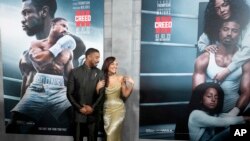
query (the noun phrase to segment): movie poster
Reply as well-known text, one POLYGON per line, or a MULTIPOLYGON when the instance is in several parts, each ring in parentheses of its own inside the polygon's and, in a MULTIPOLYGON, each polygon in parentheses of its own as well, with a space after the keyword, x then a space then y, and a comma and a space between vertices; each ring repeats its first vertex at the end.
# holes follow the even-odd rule
MULTIPOLYGON (((48 103, 46 103, 40 107, 34 106, 34 109, 40 110, 39 118, 35 119, 36 123, 32 118, 26 121, 19 117, 20 119, 16 120, 15 127, 11 127, 7 128, 13 118, 11 111, 22 99, 27 89, 22 86, 22 82, 29 80, 29 83, 33 81, 31 73, 36 73, 36 71, 31 69, 27 66, 19 65, 22 63, 21 58, 23 59, 30 47, 32 42, 46 38, 48 36, 51 24, 46 16, 49 13, 51 19, 59 17, 66 19, 68 26, 67 34, 73 36, 77 47, 73 51, 73 64, 75 68, 84 62, 84 54, 87 49, 91 47, 98 49, 102 58, 103 58, 103 35, 104 13, 104 0, 56 0, 56 5, 49 7, 47 6, 39 11, 37 8, 48 0, 42 0, 36 4, 36 7, 32 7, 29 0, 23 2, 20 0, 0 0, 0 20, 1 42, 3 70, 4 102, 6 133, 31 134, 60 135, 70 135, 71 130, 70 126, 71 124, 69 120, 72 115, 71 110, 58 112, 59 110, 45 105, 54 105, 58 100, 52 96, 51 99, 47 99, 48 103), (40 27, 28 33, 27 19, 33 25, 41 23, 40 27), (48 12, 54 11, 54 17, 48 12), (29 74, 23 72, 30 69, 29 74), (40 31, 44 29, 44 33, 40 31)), ((60 95, 66 95, 66 91, 62 91, 60 95)), ((104 61, 101 59, 99 65, 104 61)), ((60 83, 58 82, 48 82, 51 83, 60 83)), ((25 101, 27 105, 30 102, 25 101)))
MULTIPOLYGON (((204 31, 204 14, 209 0, 195 0, 191 1, 175 0, 142 0, 141 23, 141 49, 140 84, 140 98, 139 139, 145 139, 176 140, 175 134, 176 124, 181 121, 187 112, 187 108, 191 98, 192 92, 192 79, 194 72, 195 59, 202 53, 198 48, 198 44, 197 42, 204 31)), ((228 84, 230 77, 222 82, 218 83, 224 91, 225 96, 227 92, 232 93, 229 89, 225 89, 226 82, 228 84)), ((224 1, 222 0, 221 3, 225 2, 221 6, 213 9, 219 10, 228 6, 231 1, 224 1)), ((224 45, 221 36, 216 43, 220 42, 221 44, 217 44, 218 46, 222 44, 224 45)), ((226 28, 221 28, 219 33, 226 32, 226 28)), ((189 136, 187 132, 181 132, 183 136, 189 136)), ((238 37, 243 38, 244 34, 237 34, 238 37)), ((235 47, 240 47, 238 43, 234 42, 235 47)), ((249 5, 249 1, 247 0, 244 5, 249 5)), ((234 38, 228 35, 227 39, 234 38)), ((224 16, 229 12, 224 12, 224 16)), ((240 75, 236 80, 240 79, 240 75)), ((242 8, 237 7, 238 10, 242 8)), ((234 26, 235 29, 239 27, 234 26)))

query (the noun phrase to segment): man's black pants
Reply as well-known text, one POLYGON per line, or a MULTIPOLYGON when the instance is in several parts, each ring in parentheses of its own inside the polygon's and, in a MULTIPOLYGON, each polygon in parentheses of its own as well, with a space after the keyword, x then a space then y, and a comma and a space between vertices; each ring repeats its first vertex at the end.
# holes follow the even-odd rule
POLYGON ((74 125, 74 130, 73 135, 74 141, 83 141, 83 137, 86 136, 87 136, 87 140, 90 141, 97 141, 98 131, 97 127, 96 122, 84 123, 75 122, 74 125))

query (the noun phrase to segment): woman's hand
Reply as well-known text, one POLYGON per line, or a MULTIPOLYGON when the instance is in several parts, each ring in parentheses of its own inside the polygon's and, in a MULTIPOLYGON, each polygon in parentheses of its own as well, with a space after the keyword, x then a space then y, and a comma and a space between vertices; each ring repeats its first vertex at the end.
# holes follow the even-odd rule
POLYGON ((216 53, 218 49, 217 45, 215 44, 211 45, 208 45, 205 49, 205 51, 213 53, 216 53))
POLYGON ((96 90, 99 95, 99 90, 105 86, 105 80, 99 80, 98 84, 97 82, 96 90))
POLYGON ((134 81, 131 77, 127 76, 124 76, 123 78, 124 84, 125 82, 126 87, 133 87, 134 85, 134 81))
POLYGON ((124 98, 125 98, 129 97, 132 92, 134 84, 134 80, 130 77, 128 76, 124 76, 122 82, 122 94, 124 98))

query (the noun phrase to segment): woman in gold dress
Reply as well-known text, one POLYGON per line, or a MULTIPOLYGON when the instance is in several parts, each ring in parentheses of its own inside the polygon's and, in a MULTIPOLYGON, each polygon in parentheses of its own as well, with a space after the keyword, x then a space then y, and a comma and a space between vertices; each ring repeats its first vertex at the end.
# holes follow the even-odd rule
POLYGON ((125 107, 123 99, 128 97, 131 93, 133 88, 134 82, 131 77, 119 75, 117 73, 118 62, 117 62, 116 58, 111 56, 111 57, 106 58, 102 67, 105 77, 105 99, 103 112, 104 126, 107 138, 107 141, 121 141, 121 132, 122 126, 125 116, 125 107))

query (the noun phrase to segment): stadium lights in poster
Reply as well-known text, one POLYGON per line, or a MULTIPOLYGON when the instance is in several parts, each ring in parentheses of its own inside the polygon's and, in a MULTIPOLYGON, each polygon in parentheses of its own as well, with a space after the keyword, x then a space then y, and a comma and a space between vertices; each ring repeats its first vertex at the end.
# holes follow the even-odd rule
MULTIPOLYGON (((60 17, 66 19, 68 27, 68 34, 72 36, 76 43, 76 47, 73 51, 73 58, 72 62, 74 67, 82 64, 84 60, 84 56, 85 50, 91 47, 95 48, 99 50, 102 58, 103 58, 103 34, 104 12, 104 0, 56 0, 57 9, 54 7, 44 8, 43 13, 30 4, 28 0, 23 2, 20 0, 0 0, 0 11, 1 44, 2 54, 3 70, 4 102, 6 133, 33 134, 60 135, 70 135, 70 126, 69 119, 72 114, 70 111, 64 110, 63 105, 56 105, 56 102, 59 102, 58 97, 54 95, 55 91, 45 92, 41 91, 40 95, 49 93, 53 95, 48 98, 40 99, 43 104, 41 105, 26 100, 27 89, 33 89, 26 86, 36 79, 33 74, 37 71, 28 65, 22 65, 30 61, 27 53, 34 41, 46 39, 49 33, 51 25, 50 21, 54 18, 60 17), (12 118, 11 112, 13 109, 20 101, 23 101, 23 107, 19 107, 18 111, 28 105, 28 107, 32 107, 35 109, 25 114, 32 115, 29 121, 23 120, 21 115, 15 124, 18 126, 8 128, 8 125, 12 118), (38 27, 31 29, 28 24, 28 23, 38 27), (55 13, 53 17, 53 9, 55 13), (61 110, 56 110, 61 108, 61 110)), ((35 5, 38 6, 46 1, 42 0, 35 5)), ((61 91, 59 95, 66 95, 66 91, 61 91)), ((101 58, 99 65, 104 61, 101 58)), ((60 82, 53 82, 50 80, 50 84, 60 82)), ((45 81, 43 80, 35 80, 38 81, 45 81)), ((48 85, 49 88, 52 85, 48 85)), ((65 99, 61 99, 62 102, 65 99)))
MULTIPOLYGON (((209 0, 195 0, 191 1, 175 0, 142 0, 141 21, 141 50, 140 83, 140 96, 139 139, 150 139, 175 140, 175 134, 176 124, 185 116, 186 110, 191 98, 192 92, 192 79, 194 70, 195 60, 202 53, 198 50, 197 41, 203 32, 204 20, 204 14, 209 0)), ((188 135, 188 132, 181 132, 183 136, 188 135)), ((248 6, 250 1, 247 0, 248 6)))

